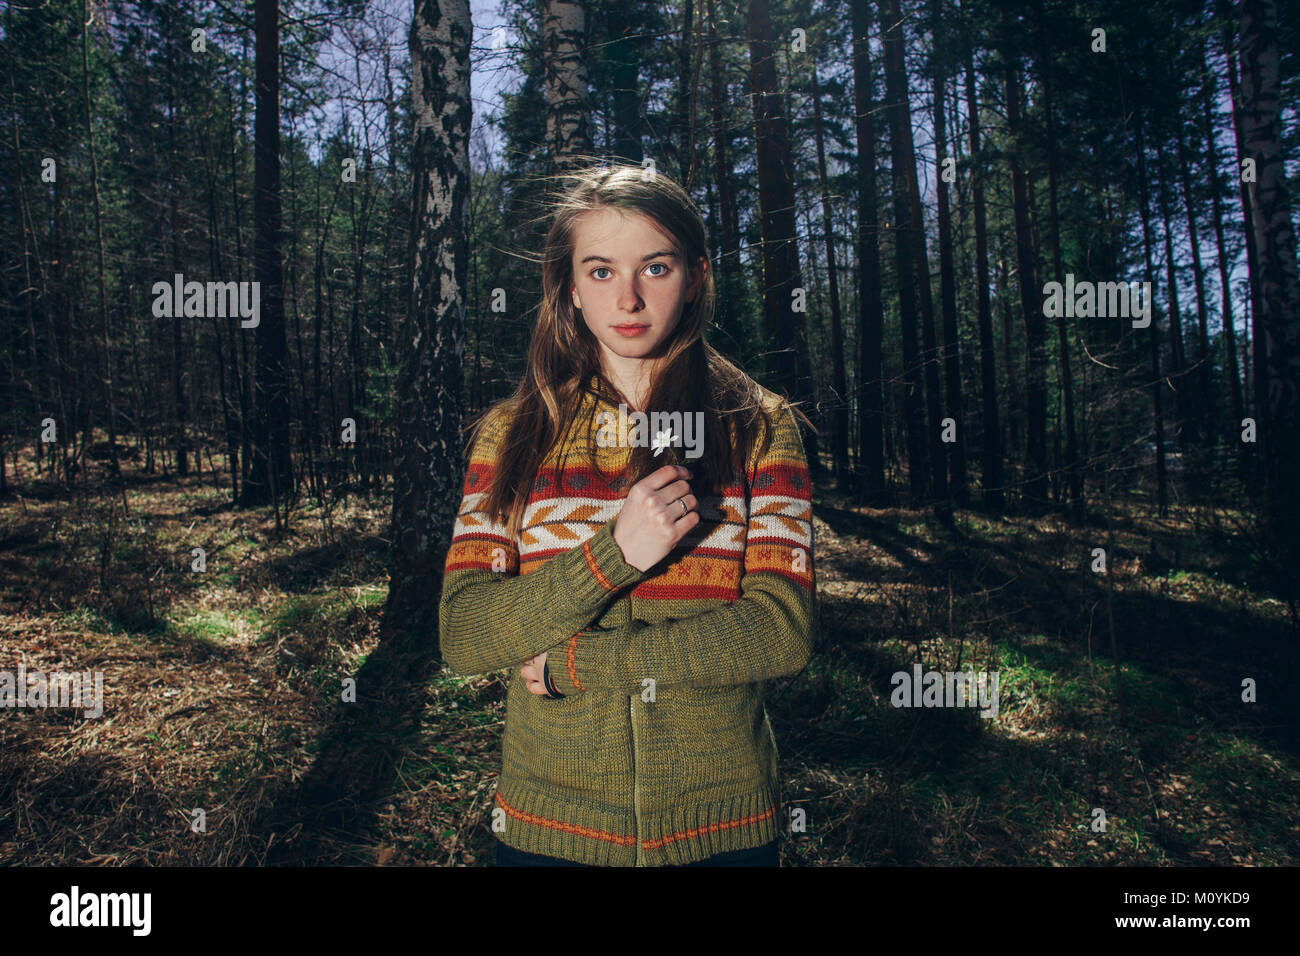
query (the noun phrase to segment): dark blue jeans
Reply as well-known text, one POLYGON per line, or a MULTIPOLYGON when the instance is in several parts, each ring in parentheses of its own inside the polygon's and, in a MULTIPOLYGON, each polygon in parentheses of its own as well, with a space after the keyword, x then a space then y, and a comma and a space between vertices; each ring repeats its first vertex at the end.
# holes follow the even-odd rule
MULTIPOLYGON (((779 856, 777 840, 762 846, 744 850, 725 852, 683 866, 693 866, 779 867, 779 856)), ((504 867, 515 866, 561 866, 584 867, 591 865, 518 850, 497 840, 495 865, 504 867)))

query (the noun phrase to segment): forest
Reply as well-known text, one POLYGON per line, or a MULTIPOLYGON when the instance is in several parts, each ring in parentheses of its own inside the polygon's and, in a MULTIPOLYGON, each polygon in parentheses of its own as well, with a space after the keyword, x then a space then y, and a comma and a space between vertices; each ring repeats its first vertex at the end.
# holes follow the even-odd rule
POLYGON ((436 599, 465 475, 465 425, 519 384, 537 314, 550 178, 591 160, 633 163, 682 184, 706 221, 718 303, 707 341, 764 386, 803 404, 813 494, 819 645, 806 671, 768 688, 786 808, 803 808, 808 826, 782 835, 784 865, 1296 865, 1300 855, 1300 297, 1300 15, 1279 0, 415 0, 10 0, 0 25, 0 864, 484 865, 493 842, 489 817, 505 712, 506 675, 456 676, 438 659, 436 599), (890 675, 916 668, 997 673, 997 712, 891 706, 890 675), (18 670, 103 674, 105 719, 22 703, 18 670))

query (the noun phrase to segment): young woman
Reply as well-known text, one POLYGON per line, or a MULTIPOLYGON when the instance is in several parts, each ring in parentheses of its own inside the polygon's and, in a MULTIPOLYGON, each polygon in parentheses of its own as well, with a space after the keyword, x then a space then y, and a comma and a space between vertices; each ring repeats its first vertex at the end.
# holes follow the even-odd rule
POLYGON ((811 486, 794 407, 755 383, 704 341, 713 314, 714 290, 702 220, 687 194, 667 177, 635 167, 602 165, 574 174, 575 183, 558 200, 543 253, 542 300, 524 378, 513 396, 488 410, 476 425, 440 601, 440 654, 451 669, 466 676, 510 667, 502 772, 491 820, 503 865, 776 865, 780 815, 777 750, 763 704, 765 681, 799 672, 810 658, 815 626, 811 486))

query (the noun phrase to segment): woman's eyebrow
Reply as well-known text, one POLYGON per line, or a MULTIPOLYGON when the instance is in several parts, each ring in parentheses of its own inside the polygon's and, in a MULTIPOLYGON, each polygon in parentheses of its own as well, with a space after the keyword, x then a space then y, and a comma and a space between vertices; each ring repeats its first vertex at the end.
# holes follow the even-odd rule
MULTIPOLYGON (((671 250, 661 250, 644 256, 641 261, 645 262, 655 258, 666 257, 677 258, 677 253, 671 250)), ((613 260, 606 257, 595 255, 590 255, 581 260, 580 264, 584 264, 590 261, 597 261, 611 264, 613 260)))

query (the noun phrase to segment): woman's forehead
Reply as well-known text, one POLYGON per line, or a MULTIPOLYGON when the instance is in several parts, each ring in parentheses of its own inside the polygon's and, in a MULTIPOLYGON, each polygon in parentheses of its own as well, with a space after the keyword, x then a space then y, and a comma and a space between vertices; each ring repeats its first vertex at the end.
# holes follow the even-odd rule
POLYGON ((663 250, 680 251, 680 244, 654 220, 643 213, 611 207, 603 207, 582 214, 574 221, 574 256, 594 253, 607 256, 613 253, 639 257, 663 250))

